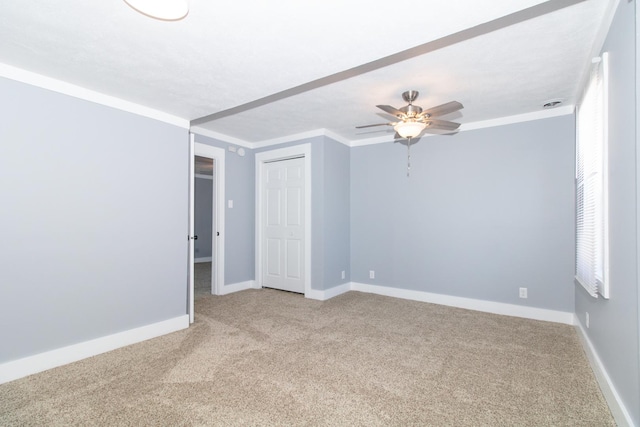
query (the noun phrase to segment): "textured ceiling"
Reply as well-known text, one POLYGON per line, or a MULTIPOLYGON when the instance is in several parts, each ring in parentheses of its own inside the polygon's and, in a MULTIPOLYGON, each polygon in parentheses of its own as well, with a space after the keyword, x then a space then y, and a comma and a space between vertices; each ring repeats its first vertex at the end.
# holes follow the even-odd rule
POLYGON ((0 2, 0 62, 148 107, 197 123, 198 127, 227 139, 255 143, 323 129, 350 142, 394 135, 389 127, 356 130, 354 126, 388 121, 375 104, 405 105, 399 95, 410 88, 421 92, 416 104, 426 108, 452 100, 463 102, 465 109, 446 118, 465 124, 540 111, 545 100, 561 98, 566 106, 575 103, 579 85, 605 17, 614 0, 494 0, 485 3, 474 0, 414 2, 408 7, 375 0, 346 2, 333 0, 301 2, 297 0, 226 2, 192 0, 188 18, 175 22, 156 21, 135 12, 121 0, 88 1, 84 0, 27 0, 0 2), (196 120, 208 116, 215 120, 196 120))

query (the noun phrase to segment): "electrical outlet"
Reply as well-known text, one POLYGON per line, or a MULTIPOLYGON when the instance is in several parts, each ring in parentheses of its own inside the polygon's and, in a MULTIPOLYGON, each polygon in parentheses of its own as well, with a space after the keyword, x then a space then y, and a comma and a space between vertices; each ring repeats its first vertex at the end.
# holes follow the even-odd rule
POLYGON ((590 317, 588 312, 586 312, 585 317, 585 323, 587 328, 589 328, 590 324, 590 317))
POLYGON ((375 272, 374 270, 370 270, 369 273, 369 278, 371 279, 375 279, 375 272))
POLYGON ((527 294, 527 288, 522 287, 520 288, 519 289, 519 297, 525 299, 528 297, 527 294))
POLYGON ((343 270, 341 273, 341 278, 344 279, 346 278, 346 272, 343 270))

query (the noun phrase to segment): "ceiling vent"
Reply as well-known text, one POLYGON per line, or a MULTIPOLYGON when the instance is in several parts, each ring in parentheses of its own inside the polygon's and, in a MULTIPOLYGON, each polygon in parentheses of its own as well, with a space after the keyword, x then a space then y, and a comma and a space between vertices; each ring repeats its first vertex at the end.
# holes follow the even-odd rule
POLYGON ((561 99, 554 99, 548 101, 543 104, 543 108, 547 109, 556 107, 563 103, 561 99))

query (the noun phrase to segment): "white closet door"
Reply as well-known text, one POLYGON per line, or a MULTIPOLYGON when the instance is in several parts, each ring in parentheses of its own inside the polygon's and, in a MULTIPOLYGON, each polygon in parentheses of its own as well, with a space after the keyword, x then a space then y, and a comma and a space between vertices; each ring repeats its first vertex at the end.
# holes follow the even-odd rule
POLYGON ((262 252, 263 256, 262 265, 262 286, 300 293, 305 293, 304 250, 305 246, 304 199, 305 195, 304 168, 304 158, 298 158, 266 163, 263 167, 263 210, 261 217, 264 232, 262 252))

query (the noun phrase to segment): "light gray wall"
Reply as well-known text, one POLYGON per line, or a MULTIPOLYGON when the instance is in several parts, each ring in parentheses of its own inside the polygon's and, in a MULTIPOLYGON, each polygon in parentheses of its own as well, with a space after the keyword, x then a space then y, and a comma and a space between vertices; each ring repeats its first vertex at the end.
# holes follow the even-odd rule
POLYGON ((574 261, 574 236, 573 153, 574 121, 572 115, 555 118, 463 132, 453 136, 435 136, 424 138, 412 147, 411 176, 407 177, 407 148, 399 143, 387 143, 354 148, 351 153, 351 280, 356 282, 572 312, 574 304, 572 281, 574 261), (518 299, 518 287, 528 287, 529 299, 518 299), (375 270, 375 279, 369 279, 369 270, 375 270))
POLYGON ((245 147, 245 157, 227 150, 231 144, 200 135, 196 135, 196 142, 225 149, 225 196, 227 200, 224 206, 225 212, 225 285, 253 280, 255 275, 255 166, 254 151, 245 147), (233 200, 233 208, 228 208, 228 200, 233 200))
MULTIPOLYGON (((311 144, 312 154, 311 173, 312 177, 311 214, 312 223, 311 230, 312 232, 311 259, 312 257, 311 288, 320 290, 324 289, 325 277, 325 213, 324 206, 326 198, 325 195, 325 183, 324 179, 325 175, 324 160, 325 153, 324 146, 324 137, 315 137, 301 142, 311 144)), ((283 144, 282 146, 290 144, 283 144)))
POLYGON ((610 52, 609 140, 609 175, 610 271, 611 296, 609 300, 591 298, 579 285, 575 287, 576 313, 626 407, 630 412, 635 424, 640 426, 640 379, 638 309, 638 246, 639 241, 637 225, 638 215, 638 144, 636 130, 637 123, 636 76, 635 70, 637 47, 635 42, 636 20, 635 2, 621 1, 603 49, 610 52), (590 314, 590 329, 585 328, 585 312, 590 314))
POLYGON ((324 144, 324 202, 323 206, 324 214, 323 240, 324 248, 324 277, 322 289, 327 289, 350 281, 350 226, 350 148, 329 138, 325 138, 324 144), (341 271, 345 271, 345 280, 341 276, 341 271))
POLYGON ((187 301, 188 133, 185 129, 6 79, 0 78, 0 193, 2 197, 0 215, 0 363, 184 315, 187 301))
POLYGON ((194 243, 194 247, 195 259, 212 257, 212 223, 213 219, 212 215, 213 203, 213 179, 195 177, 194 198, 194 234, 199 237, 194 243))

